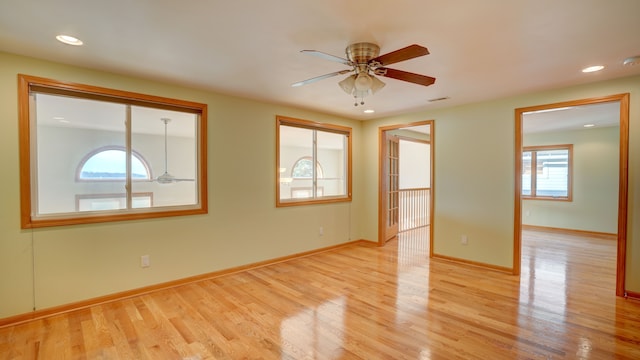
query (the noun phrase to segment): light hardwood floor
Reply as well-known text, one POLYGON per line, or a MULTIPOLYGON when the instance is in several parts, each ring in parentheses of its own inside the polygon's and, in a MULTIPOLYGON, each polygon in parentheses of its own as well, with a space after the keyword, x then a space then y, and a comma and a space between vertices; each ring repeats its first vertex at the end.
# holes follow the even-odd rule
POLYGON ((527 231, 523 235, 523 273, 521 278, 493 271, 428 258, 427 231, 423 229, 405 233, 382 248, 357 245, 199 282, 6 328, 0 329, 0 359, 388 359, 640 359, 640 302, 615 297, 615 241, 527 231))

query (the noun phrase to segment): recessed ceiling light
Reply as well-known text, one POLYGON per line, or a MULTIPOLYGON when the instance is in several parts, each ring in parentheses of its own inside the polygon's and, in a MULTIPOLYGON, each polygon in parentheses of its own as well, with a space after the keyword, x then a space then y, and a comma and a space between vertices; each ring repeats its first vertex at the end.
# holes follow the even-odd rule
POLYGON ((595 126, 595 124, 584 124, 583 127, 588 128, 596 127, 595 126))
POLYGON ((600 71, 600 70, 604 69, 604 66, 602 65, 596 65, 594 66, 590 66, 583 69, 582 68, 582 72, 587 73, 600 71))
POLYGON ((364 110, 364 113, 369 114, 375 113, 375 110, 371 109, 366 109, 368 110, 364 110))
POLYGON ((72 36, 66 35, 57 35, 56 38, 59 41, 66 44, 71 45, 78 46, 83 45, 83 42, 79 39, 72 36))

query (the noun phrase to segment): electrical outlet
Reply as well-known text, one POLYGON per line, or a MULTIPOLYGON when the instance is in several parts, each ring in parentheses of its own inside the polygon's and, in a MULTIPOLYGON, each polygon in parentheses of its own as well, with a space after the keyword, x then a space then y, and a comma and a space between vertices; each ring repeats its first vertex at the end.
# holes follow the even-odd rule
POLYGON ((148 255, 142 255, 140 261, 140 266, 143 268, 149 267, 150 265, 150 256, 148 255))
POLYGON ((530 211, 528 210, 525 211, 525 216, 528 217, 530 216, 530 211))
POLYGON ((467 235, 462 235, 461 238, 461 244, 463 245, 467 245, 468 243, 468 239, 467 235))
POLYGON ((320 226, 319 229, 319 235, 322 236, 324 235, 324 231, 323 226, 320 226))

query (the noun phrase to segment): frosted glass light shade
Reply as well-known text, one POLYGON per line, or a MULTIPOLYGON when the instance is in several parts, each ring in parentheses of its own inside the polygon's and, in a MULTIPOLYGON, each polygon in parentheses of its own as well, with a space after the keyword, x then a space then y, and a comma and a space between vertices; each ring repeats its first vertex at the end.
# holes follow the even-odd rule
POLYGON ((355 87, 355 82, 356 76, 355 74, 346 78, 338 83, 338 84, 342 89, 345 92, 350 95, 352 95, 355 87))
POLYGON ((362 92, 367 92, 370 88, 371 90, 372 81, 371 77, 367 74, 365 73, 361 73, 359 74, 358 74, 355 80, 355 87, 357 91, 362 92))
POLYGON ((385 86, 385 83, 380 80, 377 78, 371 75, 372 84, 371 85, 371 90, 372 94, 374 94, 385 86))

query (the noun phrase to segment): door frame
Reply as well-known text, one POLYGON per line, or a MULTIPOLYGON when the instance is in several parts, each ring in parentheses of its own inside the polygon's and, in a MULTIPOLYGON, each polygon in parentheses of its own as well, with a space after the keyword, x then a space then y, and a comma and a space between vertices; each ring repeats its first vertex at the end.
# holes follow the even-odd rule
POLYGON ((382 207, 384 195, 385 197, 384 178, 387 175, 384 173, 385 141, 385 132, 400 129, 426 125, 430 126, 430 181, 429 216, 429 256, 433 257, 433 240, 435 192, 435 178, 434 174, 435 164, 435 120, 425 120, 411 123, 382 126, 378 128, 378 205, 378 246, 383 246, 385 242, 386 209, 382 207))
POLYGON ((514 232, 513 275, 520 275, 521 271, 522 221, 522 208, 521 191, 523 139, 522 129, 523 113, 562 107, 568 107, 611 102, 620 102, 619 127, 619 176, 618 209, 617 247, 616 282, 616 296, 625 296, 626 292, 625 286, 626 266, 628 190, 628 162, 629 140, 629 107, 630 97, 629 93, 613 95, 527 107, 515 109, 515 181, 514 232))

